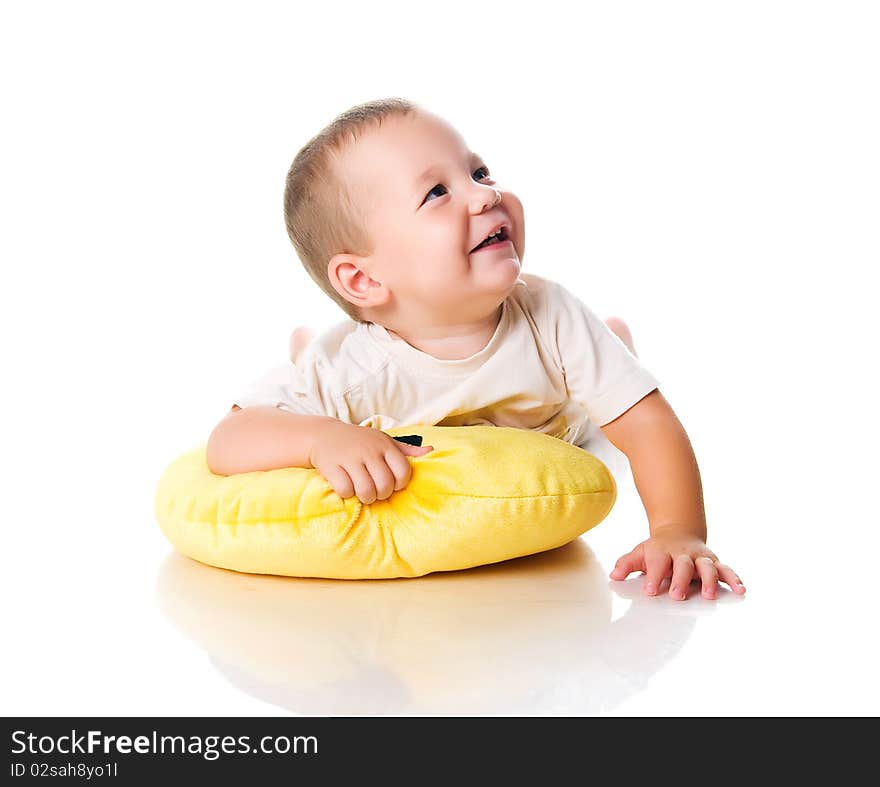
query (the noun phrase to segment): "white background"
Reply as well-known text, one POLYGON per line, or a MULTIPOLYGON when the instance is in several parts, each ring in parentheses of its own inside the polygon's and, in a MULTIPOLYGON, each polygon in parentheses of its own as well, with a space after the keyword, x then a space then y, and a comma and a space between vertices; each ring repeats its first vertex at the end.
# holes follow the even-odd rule
POLYGON ((3 331, 3 713, 33 715, 237 715, 383 713, 698 715, 876 714, 878 555, 876 361, 880 196, 880 26, 873 2, 528 3, 5 3, 0 15, 3 331), (288 334, 299 323, 320 331, 345 317, 305 275, 285 235, 281 204, 284 176, 300 145, 352 104, 390 95, 411 98, 448 119, 526 207, 526 270, 563 282, 601 315, 618 314, 630 323, 638 352, 689 433, 702 471, 711 547, 743 576, 747 597, 679 602, 640 596, 641 579, 608 583, 614 560, 647 536, 647 520, 630 480, 622 473, 619 504, 605 522, 559 553, 425 580, 360 583, 249 577, 207 568, 175 555, 153 518, 154 484, 169 461, 208 435, 246 382, 286 357, 288 334))

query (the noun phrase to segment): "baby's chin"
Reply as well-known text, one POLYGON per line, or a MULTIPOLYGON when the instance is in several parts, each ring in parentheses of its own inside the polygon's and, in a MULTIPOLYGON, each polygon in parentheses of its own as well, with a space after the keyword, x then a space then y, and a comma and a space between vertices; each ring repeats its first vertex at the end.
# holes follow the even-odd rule
POLYGON ((522 267, 520 261, 516 255, 500 255, 496 254, 494 258, 490 258, 488 252, 486 258, 474 260, 475 255, 471 255, 471 272, 478 280, 494 288, 512 290, 519 281, 522 267))

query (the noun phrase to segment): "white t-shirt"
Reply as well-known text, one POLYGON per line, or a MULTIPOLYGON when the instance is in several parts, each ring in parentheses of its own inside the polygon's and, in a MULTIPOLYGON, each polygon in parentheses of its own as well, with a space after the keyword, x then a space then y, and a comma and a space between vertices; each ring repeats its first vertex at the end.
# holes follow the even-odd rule
POLYGON ((307 346, 295 363, 288 361, 265 372, 233 401, 241 408, 266 404, 294 413, 330 416, 352 424, 385 430, 397 426, 428 425, 448 426, 489 424, 541 431, 581 447, 598 426, 608 424, 660 385, 654 377, 595 313, 562 285, 533 274, 523 274, 502 306, 501 318, 492 338, 483 350, 465 359, 439 360, 393 336, 381 325, 347 320, 327 329, 307 346))

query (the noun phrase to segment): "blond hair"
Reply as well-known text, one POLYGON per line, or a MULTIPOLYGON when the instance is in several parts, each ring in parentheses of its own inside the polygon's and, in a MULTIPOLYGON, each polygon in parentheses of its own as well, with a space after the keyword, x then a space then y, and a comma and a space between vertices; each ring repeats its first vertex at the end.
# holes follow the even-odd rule
POLYGON ((284 193, 284 219, 288 235, 304 268, 321 289, 354 321, 365 322, 356 306, 341 296, 330 282, 327 269, 330 259, 337 253, 349 253, 367 256, 373 252, 372 241, 366 230, 367 195, 358 193, 350 180, 343 176, 342 155, 368 128, 377 128, 386 117, 407 115, 422 109, 416 103, 400 98, 395 97, 375 100, 354 106, 342 113, 304 145, 296 155, 287 175, 284 193))

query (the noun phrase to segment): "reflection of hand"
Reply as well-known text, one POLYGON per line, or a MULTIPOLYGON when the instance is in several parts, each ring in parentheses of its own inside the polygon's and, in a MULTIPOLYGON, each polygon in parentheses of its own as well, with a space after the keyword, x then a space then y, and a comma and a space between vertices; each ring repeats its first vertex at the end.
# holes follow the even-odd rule
POLYGON ((613 580, 624 580, 633 571, 640 571, 646 574, 644 590, 647 595, 656 595, 663 579, 672 576, 669 591, 670 598, 685 601, 691 580, 702 582, 702 596, 708 599, 716 599, 719 581, 726 582, 735 593, 742 595, 746 590, 737 574, 728 566, 719 562, 717 557, 702 540, 696 537, 687 529, 674 526, 664 526, 628 553, 619 558, 610 576, 613 580))

